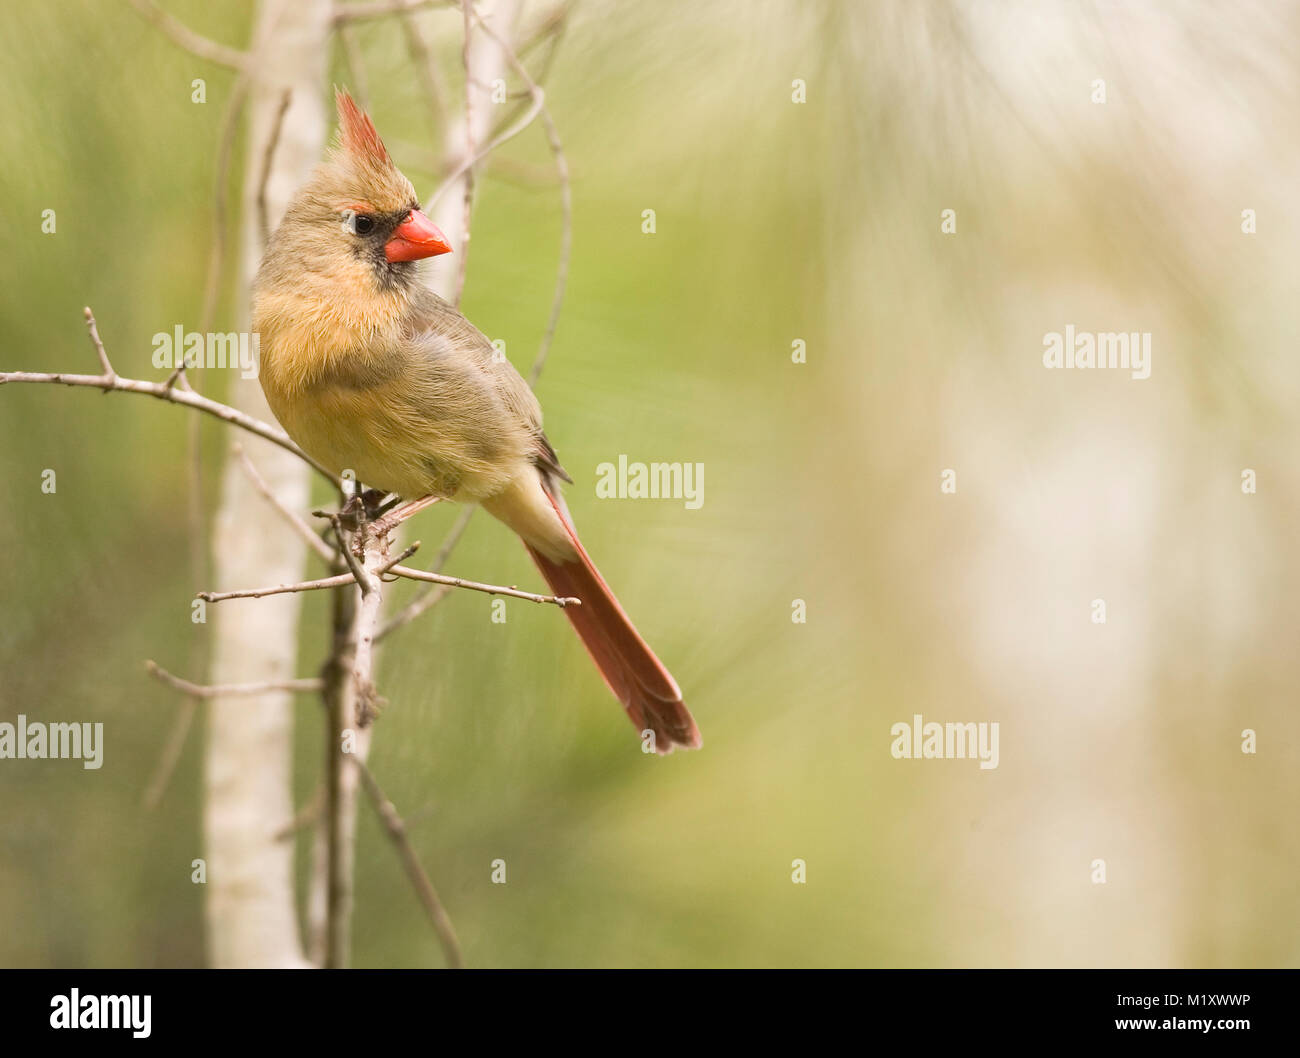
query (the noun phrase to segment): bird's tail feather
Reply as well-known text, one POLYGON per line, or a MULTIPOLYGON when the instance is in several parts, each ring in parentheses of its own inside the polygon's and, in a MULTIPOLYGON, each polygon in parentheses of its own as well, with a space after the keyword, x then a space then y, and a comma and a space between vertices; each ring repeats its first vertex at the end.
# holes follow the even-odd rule
POLYGON ((685 704, 675 680, 635 629, 632 622, 582 546, 561 497, 543 477, 541 489, 567 535, 570 555, 557 555, 554 545, 541 550, 524 536, 525 545, 555 595, 580 599, 582 605, 565 607, 565 612, 609 687, 622 704, 637 729, 654 731, 656 753, 669 753, 674 747, 697 748, 702 744, 700 732, 685 704))

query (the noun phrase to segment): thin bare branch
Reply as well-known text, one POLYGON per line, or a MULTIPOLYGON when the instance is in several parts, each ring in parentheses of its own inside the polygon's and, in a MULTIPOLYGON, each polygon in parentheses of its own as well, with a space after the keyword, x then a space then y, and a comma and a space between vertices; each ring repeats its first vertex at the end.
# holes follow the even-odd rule
POLYGON ((542 604, 552 604, 562 608, 569 605, 581 605, 581 600, 573 597, 563 597, 542 595, 519 590, 511 587, 493 585, 427 572, 395 563, 385 571, 405 578, 472 590, 493 595, 502 595, 542 604))
POLYGON ((393 804, 385 795, 365 762, 353 757, 353 763, 359 771, 368 796, 398 852, 400 858, 419 899, 431 921, 449 967, 459 969, 464 968, 463 954, 452 923, 432 883, 424 869, 410 841, 406 825, 393 804))
POLYGON ((557 128, 549 111, 546 107, 544 92, 508 43, 465 1, 467 17, 471 14, 487 36, 499 46, 509 63, 526 85, 535 107, 541 118, 555 163, 561 189, 562 227, 560 252, 551 311, 543 338, 529 375, 530 385, 535 385, 544 367, 553 339, 563 305, 572 247, 572 201, 570 173, 557 128))
MULTIPOLYGON (((222 119, 213 192, 212 231, 204 293, 198 330, 202 334, 210 333, 213 328, 227 252, 227 211, 230 167, 241 116, 247 100, 250 83, 250 67, 244 67, 236 76, 222 119)), ((206 583, 209 578, 209 555, 208 525, 204 510, 204 474, 201 418, 193 415, 186 424, 187 519, 190 573, 194 583, 206 583)), ((178 360, 165 384, 170 387, 179 383, 186 390, 194 390, 183 354, 178 350, 178 360)), ((173 738, 179 738, 180 729, 188 724, 194 713, 194 703, 188 703, 174 721, 173 738)), ((190 653, 191 668, 200 671, 205 644, 196 638, 190 653)), ((159 773, 164 784, 170 778, 159 773)), ((159 798, 165 786, 160 785, 158 791, 159 798)))
POLYGON ((276 691, 296 693, 317 693, 324 687, 321 678, 304 678, 243 684, 203 685, 194 683, 172 674, 149 659, 145 664, 149 674, 164 684, 195 698, 210 698, 230 696, 252 696, 276 691))
POLYGON ((198 709, 199 703, 198 697, 191 695, 185 698, 176 716, 155 769, 142 797, 142 805, 147 810, 154 810, 160 802, 178 763, 198 709))
POLYGON ((256 599, 276 595, 330 589, 346 586, 355 583, 356 579, 352 571, 327 578, 259 588, 238 590, 223 592, 199 592, 195 597, 210 603, 214 603, 236 599, 256 599))
MULTIPOLYGON (((343 748, 344 737, 355 722, 351 670, 357 591, 341 591, 332 593, 330 647, 322 672, 325 683, 321 698, 326 711, 324 777, 325 799, 324 812, 313 842, 312 878, 308 898, 308 948, 317 964, 326 967, 343 965, 346 961, 350 936, 347 917, 350 911, 351 865, 349 857, 355 832, 355 802, 353 784, 357 777, 356 769, 347 769, 343 748)), ((366 754, 370 743, 367 731, 357 731, 354 736, 353 753, 366 754)), ((346 539, 340 539, 340 547, 350 546, 346 539)))
POLYGON ((133 5, 139 13, 181 48, 198 57, 233 70, 242 71, 249 66, 249 57, 246 53, 211 40, 199 34, 149 0, 132 0, 133 5))
MULTIPOLYGON (((573 6, 572 0, 558 4, 553 10, 540 17, 537 24, 524 36, 515 50, 521 60, 535 47, 542 42, 553 41, 561 35, 573 6)), ((538 76, 537 81, 543 80, 543 76, 538 76)))
POLYGON ((300 449, 284 434, 275 428, 231 407, 205 397, 191 390, 185 390, 162 383, 112 376, 17 371, 13 372, 0 372, 0 385, 12 383, 51 384, 95 388, 108 392, 129 392, 147 395, 171 403, 198 410, 268 440, 304 460, 332 483, 338 485, 338 479, 300 449))
MULTIPOLYGON (((242 71, 232 88, 222 119, 214 188, 212 242, 199 327, 200 334, 211 330, 220 291, 220 281, 226 254, 226 218, 228 210, 229 172, 240 120, 248 95, 251 77, 242 71)), ((179 372, 184 373, 184 361, 175 368, 179 372)))
POLYGON ((178 762, 201 700, 230 695, 256 695, 271 691, 284 691, 305 693, 318 692, 324 684, 320 679, 308 679, 265 682, 250 684, 200 685, 174 675, 148 659, 145 664, 150 675, 166 685, 187 695, 142 799, 143 806, 152 811, 159 803, 178 762))
POLYGON ((335 6, 334 21, 336 26, 343 26, 352 22, 379 18, 394 14, 406 14, 424 8, 435 6, 447 6, 450 0, 376 0, 370 3, 340 3, 335 6))
POLYGON ((404 548, 402 552, 394 559, 394 563, 402 563, 417 552, 421 545, 421 541, 415 541, 404 548))
POLYGON ((426 205, 426 210, 432 207, 452 186, 476 164, 487 157, 501 146, 525 130, 536 118, 541 109, 541 101, 535 97, 528 111, 516 123, 494 138, 481 150, 463 160, 451 173, 433 194, 426 205))
MULTIPOLYGON (((452 590, 447 584, 427 587, 401 611, 389 620, 377 633, 376 640, 382 640, 390 633, 414 620, 433 607, 452 590)), ((431 572, 440 573, 449 557, 463 535, 476 509, 468 505, 460 514, 444 541, 435 559, 431 572)))
POLYGON ((116 372, 112 366, 98 331, 97 324, 91 309, 87 306, 83 310, 90 339, 99 359, 105 378, 116 378, 116 372))
MULTIPOLYGON (((401 565, 399 560, 412 553, 418 542, 395 558, 386 561, 374 571, 376 575, 390 574, 408 579, 491 594, 511 597, 542 604, 549 604, 558 606, 581 605, 581 600, 574 597, 549 596, 523 591, 511 586, 494 585, 430 572, 401 565)), ((222 592, 199 592, 195 597, 211 604, 236 599, 256 599, 276 595, 338 588, 354 583, 361 583, 364 594, 369 577, 365 575, 365 568, 352 554, 349 546, 342 550, 352 568, 348 572, 329 577, 287 584, 222 592)))
POLYGON ((285 841, 290 839, 299 831, 314 824, 320 819, 325 803, 325 786, 319 786, 313 794, 285 825, 275 832, 275 839, 285 841))
POLYGON ((357 42, 355 32, 350 24, 345 22, 338 25, 338 35, 345 63, 348 69, 352 93, 357 102, 364 111, 369 112, 368 78, 363 57, 357 42))
MULTIPOLYGON (((375 714, 378 697, 374 677, 374 639, 378 629, 383 597, 381 573, 396 568, 395 563, 383 560, 382 555, 387 545, 387 538, 378 542, 368 541, 363 562, 357 572, 357 580, 361 590, 361 597, 357 604, 352 667, 356 698, 356 721, 360 727, 368 727, 375 714)), ((351 554, 351 547, 344 547, 344 554, 351 554)))
POLYGON ((256 197, 260 233, 263 247, 269 242, 271 231, 266 193, 271 171, 272 162, 282 131, 284 118, 292 99, 292 89, 285 89, 274 117, 271 130, 264 149, 256 197))
POLYGON ((429 108, 431 133, 436 137, 445 121, 447 92, 435 54, 427 42, 417 19, 409 10, 403 10, 400 21, 407 42, 408 52, 422 82, 429 108))
POLYGON ((328 517, 334 529, 336 538, 340 543, 340 553, 351 573, 352 579, 362 586, 363 591, 366 590, 367 582, 365 569, 354 553, 352 547, 352 542, 345 532, 340 516, 335 513, 318 512, 313 512, 318 516, 324 515, 328 517))
POLYGON ((517 187, 531 189, 557 187, 559 183, 552 164, 542 165, 511 158, 506 158, 498 155, 492 159, 490 167, 485 170, 485 174, 493 179, 517 187))
MULTIPOLYGON (((236 409, 189 390, 151 381, 125 378, 114 373, 102 375, 16 371, 0 373, 0 385, 11 383, 50 384, 95 388, 108 392, 129 392, 147 395, 164 401, 198 410, 268 440, 304 460, 337 487, 340 480, 305 453, 282 431, 236 409)), ((89 327, 93 325, 94 318, 90 308, 85 308, 89 327)))
POLYGON ((544 367, 552 345, 565 298, 572 246, 572 195, 569 169, 555 125, 547 109, 543 106, 542 119, 554 155, 561 186, 562 232, 555 284, 548 323, 528 377, 530 386, 535 387, 544 367))
MULTIPOLYGON (((460 307, 466 280, 471 234, 472 205, 475 187, 475 167, 471 165, 464 170, 461 240, 457 263, 457 269, 451 300, 453 306, 460 307)), ((466 156, 472 158, 475 152, 473 114, 474 80, 472 76, 471 61, 473 15, 472 0, 461 0, 463 23, 462 58, 465 76, 465 116, 464 123, 466 156)))
POLYGON ((241 463, 242 467, 259 493, 266 499, 308 546, 316 554, 331 567, 337 566, 337 554, 311 527, 304 519, 289 509, 279 500, 240 444, 236 443, 234 447, 234 453, 241 463))
MULTIPOLYGON (((215 603, 234 599, 261 598, 275 595, 332 589, 357 583, 362 586, 363 593, 373 590, 371 575, 352 553, 350 546, 346 545, 341 550, 350 567, 349 571, 330 577, 279 585, 222 592, 199 592, 195 597, 210 603, 215 603)), ((395 558, 382 560, 373 572, 375 577, 390 572, 399 572, 399 560, 411 554, 420 546, 417 541, 395 558)), ((343 533, 337 515, 331 515, 336 531, 343 540, 343 533)), ((473 582, 465 582, 465 586, 471 586, 473 582)))
POLYGON ((374 535, 366 525, 355 536, 364 551, 359 565, 352 557, 354 540, 345 537, 336 521, 342 550, 355 570, 360 592, 337 593, 334 612, 334 649, 327 666, 327 687, 324 697, 330 709, 330 744, 327 757, 328 873, 325 931, 325 966, 332 968, 347 966, 350 958, 352 909, 354 904, 356 819, 356 802, 360 771, 348 764, 363 764, 371 742, 371 723, 379 703, 374 681, 374 638, 382 605, 383 583, 381 574, 392 564, 384 558, 391 539, 374 535), (345 614, 351 614, 350 624, 345 631, 340 622, 345 614))
MULTIPOLYGON (((212 230, 206 278, 198 331, 202 334, 209 333, 213 326, 227 251, 226 239, 229 174, 240 118, 247 100, 251 79, 249 65, 245 65, 237 74, 222 116, 213 193, 212 230)), ((186 427, 187 514, 190 573, 196 583, 208 580, 208 527, 203 508, 204 486, 201 417, 190 417, 186 427)), ((158 785, 149 789, 160 799, 171 774, 161 770, 167 764, 166 755, 174 750, 176 761, 183 746, 183 741, 197 709, 198 700, 190 697, 176 717, 157 775, 158 785)), ((193 390, 183 354, 178 349, 178 360, 165 383, 170 388, 178 383, 186 390, 193 390)), ((202 655, 202 643, 196 640, 191 651, 191 667, 199 671, 202 655)))
MULTIPOLYGON (((515 54, 521 61, 540 44, 548 45, 539 68, 532 78, 539 84, 544 84, 554 60, 572 4, 562 5, 539 21, 538 27, 515 48, 515 54)), ((503 115, 495 128, 502 129, 510 125, 525 108, 522 103, 503 115)), ((531 98, 531 92, 524 90, 520 92, 511 92, 508 97, 513 100, 526 100, 531 98)), ((494 160, 494 166, 500 163, 494 160)))

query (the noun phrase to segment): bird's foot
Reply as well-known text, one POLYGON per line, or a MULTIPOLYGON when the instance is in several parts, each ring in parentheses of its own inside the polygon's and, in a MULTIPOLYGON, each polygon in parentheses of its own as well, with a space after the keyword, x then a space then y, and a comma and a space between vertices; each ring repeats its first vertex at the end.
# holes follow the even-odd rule
POLYGON ((368 521, 366 506, 363 497, 359 495, 353 495, 343 504, 338 513, 337 518, 340 525, 350 533, 355 533, 364 522, 368 521))

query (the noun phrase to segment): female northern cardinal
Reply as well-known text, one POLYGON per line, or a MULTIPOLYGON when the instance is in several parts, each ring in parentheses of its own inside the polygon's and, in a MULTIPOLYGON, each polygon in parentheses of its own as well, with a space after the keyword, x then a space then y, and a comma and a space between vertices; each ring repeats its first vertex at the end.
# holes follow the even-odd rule
POLYGON ((357 480, 412 501, 442 498, 478 503, 518 534, 554 592, 582 600, 565 611, 606 681, 639 730, 652 729, 657 752, 701 745, 701 737, 673 678, 638 633, 584 550, 559 491, 559 479, 570 481, 542 430, 541 407, 529 386, 480 331, 419 281, 415 261, 451 251, 445 237, 421 210, 413 186, 393 163, 370 118, 342 90, 336 94, 341 142, 294 198, 268 246, 254 285, 253 327, 260 335, 260 380, 271 408, 290 436, 314 459, 337 473, 350 468, 357 480))

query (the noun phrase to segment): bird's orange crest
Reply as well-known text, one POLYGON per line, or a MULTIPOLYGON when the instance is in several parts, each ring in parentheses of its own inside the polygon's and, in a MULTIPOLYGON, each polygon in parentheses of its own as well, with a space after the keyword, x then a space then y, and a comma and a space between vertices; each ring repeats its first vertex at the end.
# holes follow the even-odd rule
POLYGON ((379 167, 392 166, 391 158, 371 119, 356 103, 345 89, 336 89, 336 103, 342 142, 345 149, 357 159, 365 161, 379 167))

